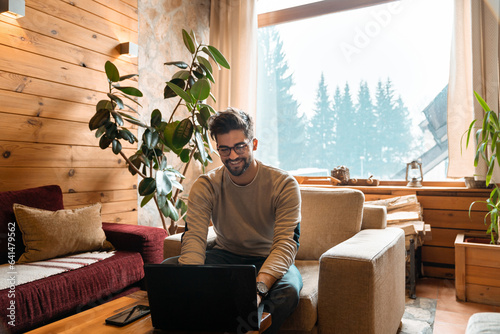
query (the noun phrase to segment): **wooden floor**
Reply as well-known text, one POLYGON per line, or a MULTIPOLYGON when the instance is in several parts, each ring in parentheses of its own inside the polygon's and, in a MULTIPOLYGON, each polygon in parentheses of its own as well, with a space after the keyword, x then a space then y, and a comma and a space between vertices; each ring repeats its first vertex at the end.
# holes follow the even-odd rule
POLYGON ((477 312, 500 312, 500 306, 493 306, 489 305, 456 301, 455 292, 454 280, 427 278, 421 278, 417 281, 416 290, 417 297, 423 297, 437 299, 437 305, 435 319, 434 330, 433 334, 464 334, 465 332, 468 320, 471 315, 477 312))

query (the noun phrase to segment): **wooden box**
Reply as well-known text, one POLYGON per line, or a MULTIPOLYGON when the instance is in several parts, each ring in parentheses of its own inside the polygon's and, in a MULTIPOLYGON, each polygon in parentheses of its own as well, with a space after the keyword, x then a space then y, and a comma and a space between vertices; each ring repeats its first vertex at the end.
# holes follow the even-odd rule
POLYGON ((458 234, 455 240, 455 275, 456 295, 458 300, 472 302, 494 305, 500 306, 500 245, 486 244, 464 241, 468 237, 484 237, 484 234, 458 234))

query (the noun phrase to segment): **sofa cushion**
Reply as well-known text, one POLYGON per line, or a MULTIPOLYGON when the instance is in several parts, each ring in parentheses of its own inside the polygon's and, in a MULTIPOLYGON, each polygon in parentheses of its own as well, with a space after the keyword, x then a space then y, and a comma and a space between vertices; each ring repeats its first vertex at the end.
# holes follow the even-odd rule
MULTIPOLYGON (((13 210, 13 204, 17 203, 25 205, 53 211, 64 209, 62 192, 60 187, 55 185, 41 187, 15 191, 0 192, 0 264, 7 263, 9 259, 9 248, 12 249, 9 244, 8 238, 12 236, 10 229, 15 229, 14 236, 15 240, 14 244, 15 252, 11 255, 15 255, 13 259, 17 261, 24 251, 23 241, 21 232, 18 228, 13 210)), ((12 245, 12 237, 11 242, 12 245)))
POLYGON ((101 213, 101 204, 97 203, 93 205, 77 209, 52 211, 34 208, 15 203, 13 206, 17 221, 23 235, 23 239, 25 246, 25 252, 19 259, 18 263, 24 263, 44 260, 66 255, 77 253, 101 250, 111 250, 113 247, 107 240, 102 228, 101 213))
POLYGON ((361 226, 363 210, 364 196, 362 192, 354 189, 344 189, 310 188, 301 187, 301 197, 302 201, 301 208, 301 225, 300 246, 296 258, 300 260, 319 260, 320 256, 329 249, 346 240, 353 236, 361 230, 361 226))
MULTIPOLYGON (((17 286, 15 290, 15 299, 8 298, 9 289, 0 290, 0 308, 5 311, 9 307, 11 300, 15 300, 15 327, 6 326, 14 332, 21 332, 44 323, 48 319, 53 319, 67 315, 71 312, 83 310, 103 303, 112 299, 114 295, 120 293, 131 285, 141 280, 144 276, 143 262, 140 254, 136 252, 117 251, 115 255, 107 259, 82 268, 17 286)), ((6 317, 5 312, 0 312, 4 326, 11 320, 6 317)))
POLYGON ((318 289, 319 267, 319 261, 295 261, 295 265, 299 270, 301 274, 303 282, 303 287, 300 293, 300 301, 298 306, 289 318, 286 320, 281 329, 284 330, 307 331, 305 332, 311 331, 316 324, 317 320, 318 289))

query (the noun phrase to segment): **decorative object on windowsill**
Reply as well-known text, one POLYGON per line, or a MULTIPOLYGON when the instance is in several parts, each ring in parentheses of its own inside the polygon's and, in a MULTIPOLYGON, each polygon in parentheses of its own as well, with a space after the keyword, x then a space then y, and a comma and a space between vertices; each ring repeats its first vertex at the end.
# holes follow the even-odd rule
POLYGON ((422 187, 423 176, 422 167, 422 163, 418 163, 420 162, 414 160, 413 162, 407 163, 406 171, 406 175, 407 187, 422 187))
POLYGON ((380 181, 378 180, 380 179, 374 179, 372 174, 371 176, 367 179, 356 179, 354 178, 349 180, 348 183, 349 185, 360 186, 378 186, 380 181))
POLYGON ((137 117, 138 112, 124 102, 124 98, 140 105, 136 98, 142 97, 142 92, 134 87, 123 86, 124 81, 134 78, 137 74, 121 75, 115 65, 108 60, 104 66, 109 86, 108 100, 100 100, 95 107, 97 111, 88 123, 91 131, 96 130, 96 138, 100 138, 99 145, 101 149, 111 148, 114 154, 120 154, 125 160, 132 175, 138 174, 141 178, 138 187, 139 195, 143 197, 141 203, 141 208, 152 199, 155 203, 164 228, 171 234, 175 234, 177 230, 177 221, 184 218, 188 204, 181 199, 180 194, 183 190, 182 181, 188 167, 193 160, 199 161, 203 169, 212 161, 210 154, 217 154, 213 148, 209 137, 207 120, 216 111, 205 102, 209 97, 216 101, 211 92, 211 83, 215 83, 211 61, 215 64, 217 69, 230 67, 224 56, 213 46, 198 43, 193 32, 189 33, 183 29, 182 36, 184 43, 190 54, 189 64, 183 61, 172 61, 164 64, 168 66, 174 66, 179 69, 166 84, 162 94, 165 99, 174 98, 179 100, 174 108, 163 113, 157 109, 153 110, 148 125, 137 117), (122 149, 122 140, 133 144, 139 140, 124 125, 125 121, 143 128, 141 145, 132 156, 127 157, 122 149), (172 162, 167 163, 167 152, 173 153, 183 163, 175 162, 175 165, 182 165, 182 172, 172 167, 172 162), (170 223, 167 227, 166 218, 170 218, 170 223))
POLYGON ((340 185, 347 185, 350 179, 350 176, 349 169, 345 166, 342 165, 335 168, 331 171, 331 176, 339 180, 340 180, 340 185))
POLYGON ((473 177, 464 177, 465 186, 469 189, 493 188, 494 186, 495 185, 491 184, 487 186, 485 180, 475 180, 475 178, 473 177))

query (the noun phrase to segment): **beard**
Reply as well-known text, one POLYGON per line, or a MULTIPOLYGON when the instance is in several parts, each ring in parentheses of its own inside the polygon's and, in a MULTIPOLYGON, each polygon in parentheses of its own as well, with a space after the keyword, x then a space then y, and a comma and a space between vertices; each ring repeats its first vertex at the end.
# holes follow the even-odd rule
POLYGON ((233 160, 229 159, 225 160, 223 163, 228 171, 234 176, 239 176, 243 174, 249 167, 253 159, 249 158, 238 158, 233 160), (243 166, 241 168, 238 164, 238 166, 233 166, 232 167, 231 162, 243 162, 243 166))

